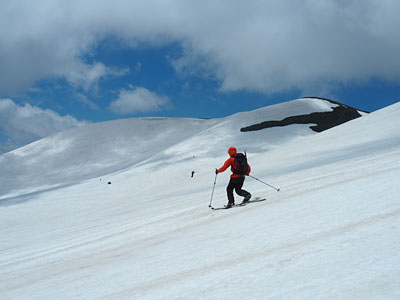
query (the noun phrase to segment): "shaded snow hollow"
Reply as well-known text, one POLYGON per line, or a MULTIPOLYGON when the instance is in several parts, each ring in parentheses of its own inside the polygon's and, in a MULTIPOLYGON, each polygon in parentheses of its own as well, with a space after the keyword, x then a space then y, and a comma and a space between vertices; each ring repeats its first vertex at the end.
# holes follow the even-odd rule
MULTIPOLYGON (((400 200, 398 194, 398 179, 400 175, 400 103, 391 106, 317 134, 306 124, 270 128, 253 132, 240 132, 240 128, 270 120, 280 120, 292 116, 333 110, 331 102, 314 99, 302 99, 214 120, 182 119, 131 119, 95 124, 63 132, 1 156, 0 235, 0 293, 3 299, 400 299, 400 245, 398 241, 400 225, 400 200), (256 197, 266 197, 266 201, 228 210, 213 211, 208 208, 216 167, 220 167, 227 157, 226 150, 232 145, 247 151, 253 175, 281 189, 280 193, 248 177, 244 186, 256 197)), ((212 205, 221 206, 226 203, 225 187, 229 179, 229 171, 218 175, 212 205)))

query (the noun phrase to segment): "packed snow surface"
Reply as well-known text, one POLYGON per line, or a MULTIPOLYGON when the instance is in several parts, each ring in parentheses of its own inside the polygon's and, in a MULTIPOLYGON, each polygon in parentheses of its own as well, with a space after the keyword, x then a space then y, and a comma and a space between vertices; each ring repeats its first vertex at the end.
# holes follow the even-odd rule
POLYGON ((240 132, 240 128, 259 122, 318 111, 329 111, 333 103, 312 99, 301 99, 223 118, 210 120, 186 119, 131 119, 95 124, 63 132, 0 156, 0 295, 2 299, 400 299, 400 202, 399 189, 400 167, 400 103, 388 107, 318 134, 305 125, 295 125, 252 132, 240 132), (208 207, 215 178, 216 183, 212 205, 220 208, 227 202, 225 188, 229 179, 229 170, 216 176, 214 172, 228 157, 227 150, 230 145, 247 152, 253 176, 281 189, 280 193, 252 178, 246 178, 244 188, 254 195, 268 200, 228 210, 213 211, 208 207))

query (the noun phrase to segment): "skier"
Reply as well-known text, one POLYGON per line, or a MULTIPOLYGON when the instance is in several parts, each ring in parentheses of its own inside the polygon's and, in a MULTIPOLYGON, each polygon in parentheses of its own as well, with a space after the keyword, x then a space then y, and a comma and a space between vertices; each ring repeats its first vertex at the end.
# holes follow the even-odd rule
POLYGON ((237 161, 239 159, 234 157, 240 157, 238 156, 246 157, 242 154, 237 154, 237 149, 234 147, 230 147, 228 151, 230 158, 227 159, 222 167, 215 170, 216 174, 224 172, 230 165, 232 173, 227 189, 226 187, 227 193, 228 203, 225 208, 231 208, 235 203, 233 192, 233 189, 239 195, 244 197, 243 204, 249 201, 251 197, 250 193, 242 189, 243 183, 244 185, 245 176, 249 174, 251 170, 250 165, 247 164, 247 160, 245 158, 245 167, 248 170, 236 170, 240 168, 237 161))

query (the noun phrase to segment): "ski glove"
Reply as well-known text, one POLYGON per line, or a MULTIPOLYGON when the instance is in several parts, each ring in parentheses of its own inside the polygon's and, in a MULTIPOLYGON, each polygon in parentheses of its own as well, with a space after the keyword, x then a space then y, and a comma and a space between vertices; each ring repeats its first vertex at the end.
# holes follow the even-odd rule
POLYGON ((215 169, 215 174, 218 174, 218 169, 215 169))

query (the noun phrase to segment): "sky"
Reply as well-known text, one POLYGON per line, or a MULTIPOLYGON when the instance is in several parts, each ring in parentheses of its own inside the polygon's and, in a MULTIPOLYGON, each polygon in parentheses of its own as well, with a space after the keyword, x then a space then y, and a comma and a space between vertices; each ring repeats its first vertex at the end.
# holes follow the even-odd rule
POLYGON ((399 18, 400 2, 395 0, 282 0, 254 1, 225 0, 215 1, 167 0, 126 1, 87 0, 83 1, 37 0, 3 0, 0 4, 0 154, 60 131, 90 123, 124 118, 149 116, 217 118, 307 96, 330 98, 369 112, 400 101, 400 59, 399 18))

